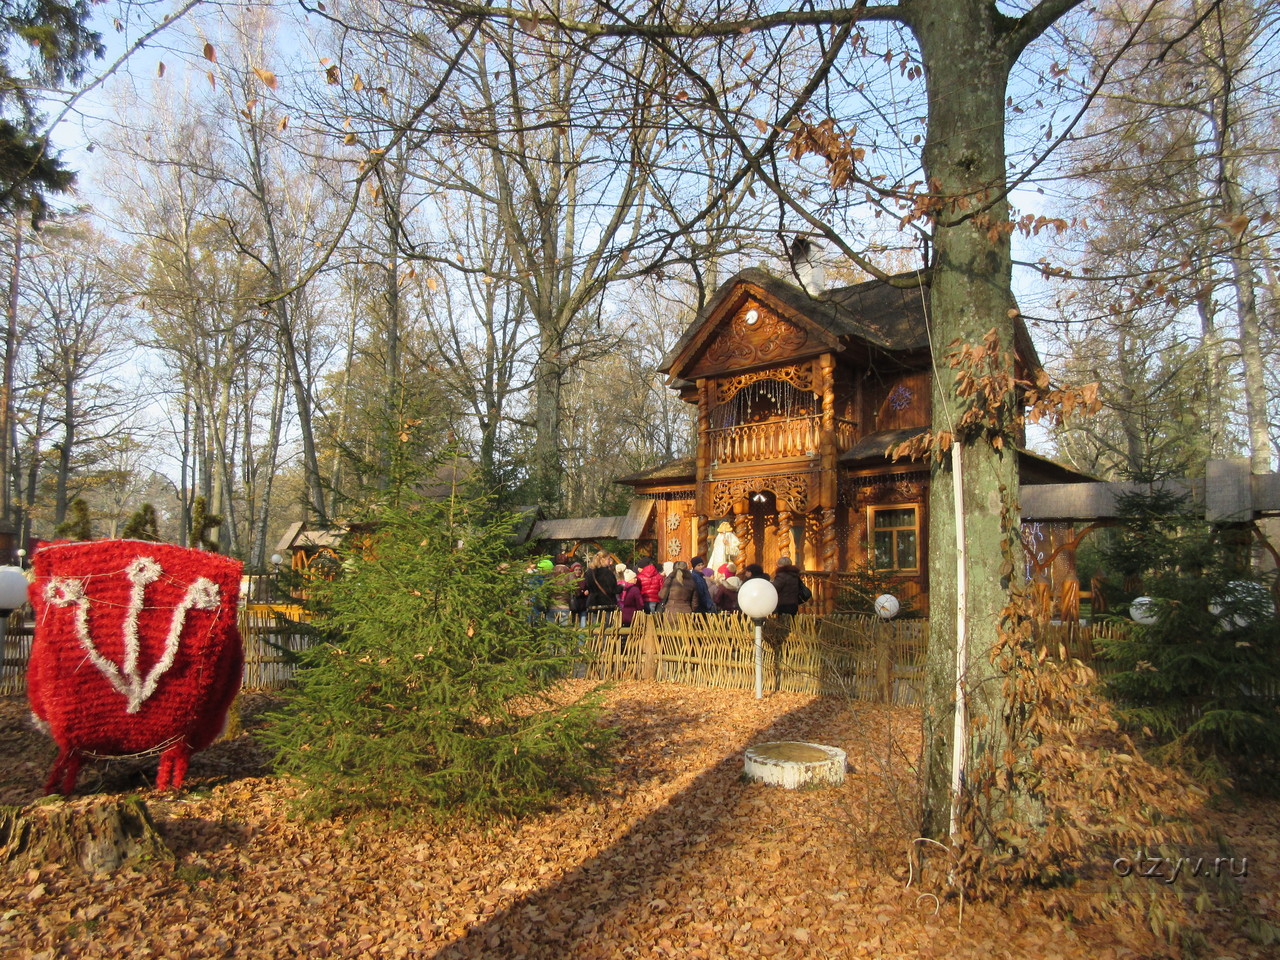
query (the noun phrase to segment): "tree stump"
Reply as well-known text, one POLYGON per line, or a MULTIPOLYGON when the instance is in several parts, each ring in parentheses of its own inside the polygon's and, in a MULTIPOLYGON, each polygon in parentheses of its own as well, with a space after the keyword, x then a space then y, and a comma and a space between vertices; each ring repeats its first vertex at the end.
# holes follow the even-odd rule
POLYGON ((83 798, 75 800, 46 799, 24 807, 0 806, 0 862, 13 869, 38 869, 50 863, 56 863, 90 873, 113 871, 123 866, 159 859, 173 859, 173 854, 157 831, 146 804, 136 798, 83 798))

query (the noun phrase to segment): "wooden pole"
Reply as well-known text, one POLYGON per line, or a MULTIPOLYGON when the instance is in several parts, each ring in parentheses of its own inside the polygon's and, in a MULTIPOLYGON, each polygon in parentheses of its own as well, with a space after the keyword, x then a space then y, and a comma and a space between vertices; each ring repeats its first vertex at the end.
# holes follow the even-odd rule
POLYGON ((968 594, 967 571, 967 549, 965 531, 963 463, 963 446, 957 438, 952 445, 953 491, 955 503, 955 541, 957 574, 956 597, 956 653, 955 704, 951 777, 950 836, 957 837, 960 801, 967 751, 966 682, 967 660, 967 608, 968 594))

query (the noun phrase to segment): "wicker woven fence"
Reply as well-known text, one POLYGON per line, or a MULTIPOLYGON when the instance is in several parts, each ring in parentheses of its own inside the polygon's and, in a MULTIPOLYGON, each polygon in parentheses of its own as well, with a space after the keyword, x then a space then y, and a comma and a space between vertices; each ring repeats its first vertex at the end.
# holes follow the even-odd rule
POLYGON ((25 622, 26 609, 12 612, 5 626, 5 635, 3 644, 0 648, 0 695, 25 693, 27 663, 30 655, 33 629, 30 623, 25 622))
MULTIPOLYGON (((765 684, 767 689, 816 694, 832 694, 905 704, 918 703, 927 629, 925 620, 881 621, 873 617, 800 615, 770 619, 764 626, 765 684)), ((744 615, 708 616, 682 614, 637 615, 630 629, 623 628, 618 614, 593 623, 586 645, 591 656, 587 676, 600 679, 638 679, 726 689, 752 690, 755 682, 754 623, 744 615)))
MULTIPOLYGON (((920 703, 928 624, 923 620, 885 620, 859 615, 802 615, 769 619, 764 625, 765 689, 905 704, 920 703)), ((615 613, 590 625, 583 649, 589 656, 587 676, 598 679, 642 679, 695 686, 749 691, 755 687, 754 624, 748 617, 675 614, 638 615, 629 630, 615 613)), ((296 654, 311 644, 312 638, 298 610, 256 604, 241 611, 240 627, 245 646, 244 690, 272 690, 287 687, 294 679, 296 654)), ((1068 623, 1041 625, 1038 636, 1051 650, 1084 661, 1105 675, 1110 665, 1099 656, 1099 641, 1119 634, 1121 626, 1068 623)), ((0 694, 23 694, 33 626, 18 612, 9 619, 0 664, 0 694)))
MULTIPOLYGON (((239 623, 245 651, 245 663, 242 690, 271 690, 284 688, 291 683, 294 675, 296 654, 311 644, 312 637, 306 626, 298 621, 298 612, 295 608, 257 606, 241 609, 239 623)), ((9 618, 3 641, 3 651, 0 657, 0 695, 25 694, 27 662, 31 651, 33 624, 24 620, 26 611, 17 611, 9 618)))

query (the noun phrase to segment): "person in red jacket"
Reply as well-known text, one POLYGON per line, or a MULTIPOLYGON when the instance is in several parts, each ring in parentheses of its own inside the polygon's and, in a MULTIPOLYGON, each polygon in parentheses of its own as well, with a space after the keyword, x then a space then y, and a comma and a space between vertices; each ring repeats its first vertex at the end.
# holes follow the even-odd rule
POLYGON ((652 613, 660 601, 660 595, 665 579, 661 570, 648 558, 642 558, 637 565, 638 571, 638 580, 646 613, 652 613))

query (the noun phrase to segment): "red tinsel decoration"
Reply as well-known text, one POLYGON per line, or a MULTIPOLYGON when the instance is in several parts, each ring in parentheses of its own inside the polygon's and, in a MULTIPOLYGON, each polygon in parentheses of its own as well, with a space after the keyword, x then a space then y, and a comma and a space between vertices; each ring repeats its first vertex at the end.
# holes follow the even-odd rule
POLYGON ((117 540, 46 545, 35 554, 30 598, 35 611, 35 631, 28 669, 28 696, 34 712, 61 748, 45 792, 72 792, 82 756, 115 757, 160 751, 157 790, 181 787, 191 754, 209 745, 224 728, 227 711, 240 684, 244 654, 236 619, 242 563, 218 554, 159 543, 117 540))

